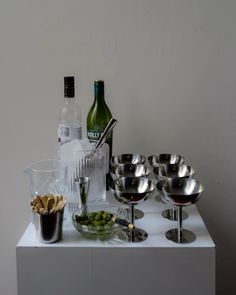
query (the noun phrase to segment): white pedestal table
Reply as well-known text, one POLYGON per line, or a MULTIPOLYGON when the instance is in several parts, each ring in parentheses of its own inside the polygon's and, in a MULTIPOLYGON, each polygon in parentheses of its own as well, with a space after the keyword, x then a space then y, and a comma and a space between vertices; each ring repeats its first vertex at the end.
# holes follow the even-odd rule
POLYGON ((167 206, 155 200, 155 196, 136 207, 144 211, 145 215, 142 219, 136 221, 136 226, 146 230, 149 236, 146 241, 139 243, 130 243, 115 238, 107 241, 89 240, 82 237, 74 228, 69 220, 64 222, 63 233, 63 239, 59 242, 52 244, 42 244, 36 240, 34 226, 30 223, 17 245, 17 267, 18 295, 130 295, 141 295, 145 294, 170 295, 215 295, 215 246, 195 206, 183 208, 190 215, 183 223, 184 228, 191 230, 196 234, 197 238, 192 244, 177 244, 166 239, 165 235, 166 231, 177 226, 176 222, 162 218, 161 213, 167 206))

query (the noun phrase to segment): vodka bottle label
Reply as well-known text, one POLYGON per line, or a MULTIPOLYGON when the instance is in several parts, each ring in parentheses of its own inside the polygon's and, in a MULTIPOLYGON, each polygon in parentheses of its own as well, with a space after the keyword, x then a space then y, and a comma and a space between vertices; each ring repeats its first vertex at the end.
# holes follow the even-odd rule
POLYGON ((81 125, 77 124, 69 123, 60 123, 58 127, 58 142, 62 144, 63 144, 70 141, 74 139, 81 139, 82 137, 82 129, 81 125))

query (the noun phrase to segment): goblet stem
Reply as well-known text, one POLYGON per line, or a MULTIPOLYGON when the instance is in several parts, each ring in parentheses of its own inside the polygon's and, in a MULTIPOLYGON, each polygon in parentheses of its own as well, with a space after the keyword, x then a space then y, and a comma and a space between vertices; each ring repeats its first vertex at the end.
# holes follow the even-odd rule
MULTIPOLYGON (((134 210, 134 205, 132 204, 130 204, 129 217, 130 223, 134 224, 135 217, 134 210)), ((130 230, 131 238, 131 242, 135 242, 135 230, 133 229, 130 230)))
POLYGON ((181 243, 182 233, 182 206, 178 206, 178 243, 181 243))
POLYGON ((175 218, 176 216, 175 217, 176 213, 176 208, 174 205, 172 208, 172 219, 173 221, 177 219, 175 218))
POLYGON ((135 218, 134 209, 134 205, 131 204, 130 209, 130 221, 133 225, 134 223, 135 218))

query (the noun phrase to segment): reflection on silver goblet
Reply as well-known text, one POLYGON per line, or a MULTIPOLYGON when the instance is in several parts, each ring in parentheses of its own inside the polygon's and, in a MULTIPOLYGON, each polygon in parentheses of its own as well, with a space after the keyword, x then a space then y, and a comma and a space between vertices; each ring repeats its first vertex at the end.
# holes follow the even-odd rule
POLYGON ((158 154, 149 156, 148 159, 149 162, 153 168, 160 165, 161 164, 183 164, 185 162, 184 158, 180 155, 174 154, 164 153, 162 154, 158 154))
POLYGON ((112 156, 112 157, 110 162, 111 166, 116 166, 122 164, 144 164, 146 160, 146 159, 143 155, 137 154, 122 154, 120 155, 116 155, 112 156))
POLYGON ((110 171, 111 177, 112 175, 113 180, 115 180, 122 177, 148 177, 150 173, 150 169, 144 165, 142 164, 134 164, 131 163, 127 164, 122 164, 115 166, 111 167, 110 171))
POLYGON ((189 166, 181 164, 161 164, 160 166, 154 167, 153 171, 157 178, 189 178, 194 176, 195 172, 191 166, 189 166))
POLYGON ((161 197, 165 199, 167 203, 171 203, 173 205, 177 206, 178 210, 178 227, 170 230, 166 232, 166 238, 174 242, 179 243, 188 243, 193 242, 196 238, 195 234, 189 230, 183 229, 182 224, 182 207, 191 205, 195 203, 199 200, 200 196, 204 189, 202 185, 194 179, 178 178, 174 178, 172 179, 168 179, 160 181, 158 185, 159 190, 161 190, 161 197))
MULTIPOLYGON (((144 164, 146 160, 146 157, 142 155, 138 154, 122 154, 118 155, 113 155, 110 161, 110 169, 111 175, 118 174, 120 174, 119 178, 120 177, 126 177, 130 176, 133 177, 132 172, 133 171, 128 171, 128 166, 124 168, 118 168, 116 172, 115 171, 115 167, 124 165, 131 165, 144 164)), ((143 218, 144 214, 140 209, 135 209, 135 219, 139 219, 143 218)), ((141 175, 144 171, 143 170, 141 174, 141 171, 143 168, 138 167, 138 171, 134 171, 136 175, 140 175, 136 177, 140 177, 141 175)), ((149 173, 146 169, 146 176, 149 173)), ((147 169, 149 168, 144 168, 147 169)))
MULTIPOLYGON (((195 172, 191 166, 184 165, 178 164, 161 164, 161 165, 154 167, 153 172, 156 177, 158 181, 160 181, 164 179, 179 178, 193 178, 195 173, 195 172)), ((177 220, 177 211, 174 206, 173 209, 167 209, 162 212, 162 216, 170 220, 177 220)), ((186 212, 183 212, 183 219, 186 219, 188 216, 186 212)))
MULTIPOLYGON (((137 178, 133 177, 122 177, 110 183, 110 188, 116 199, 120 202, 129 205, 129 222, 134 224, 134 206, 145 200, 150 197, 155 188, 155 185, 153 181, 148 179, 144 177, 137 178)), ((139 242, 143 241, 147 239, 148 235, 145 231, 139 228, 137 228, 127 231, 129 241, 134 242, 139 242)))

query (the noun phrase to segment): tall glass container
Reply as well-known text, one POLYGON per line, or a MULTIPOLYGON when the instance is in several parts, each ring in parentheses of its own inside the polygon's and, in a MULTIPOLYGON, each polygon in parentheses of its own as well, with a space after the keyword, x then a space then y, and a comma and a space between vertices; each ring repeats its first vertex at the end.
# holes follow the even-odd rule
POLYGON ((66 166, 67 175, 66 176, 67 196, 68 194, 67 205, 68 213, 70 214, 76 211, 81 208, 79 186, 75 179, 79 177, 89 177, 90 181, 90 187, 87 201, 88 204, 95 203, 99 201, 104 201, 106 198, 106 158, 105 145, 102 145, 99 149, 95 151, 91 149, 90 150, 84 149, 74 149, 71 153, 69 158, 67 154, 63 154, 60 150, 57 155, 62 159, 66 166))

